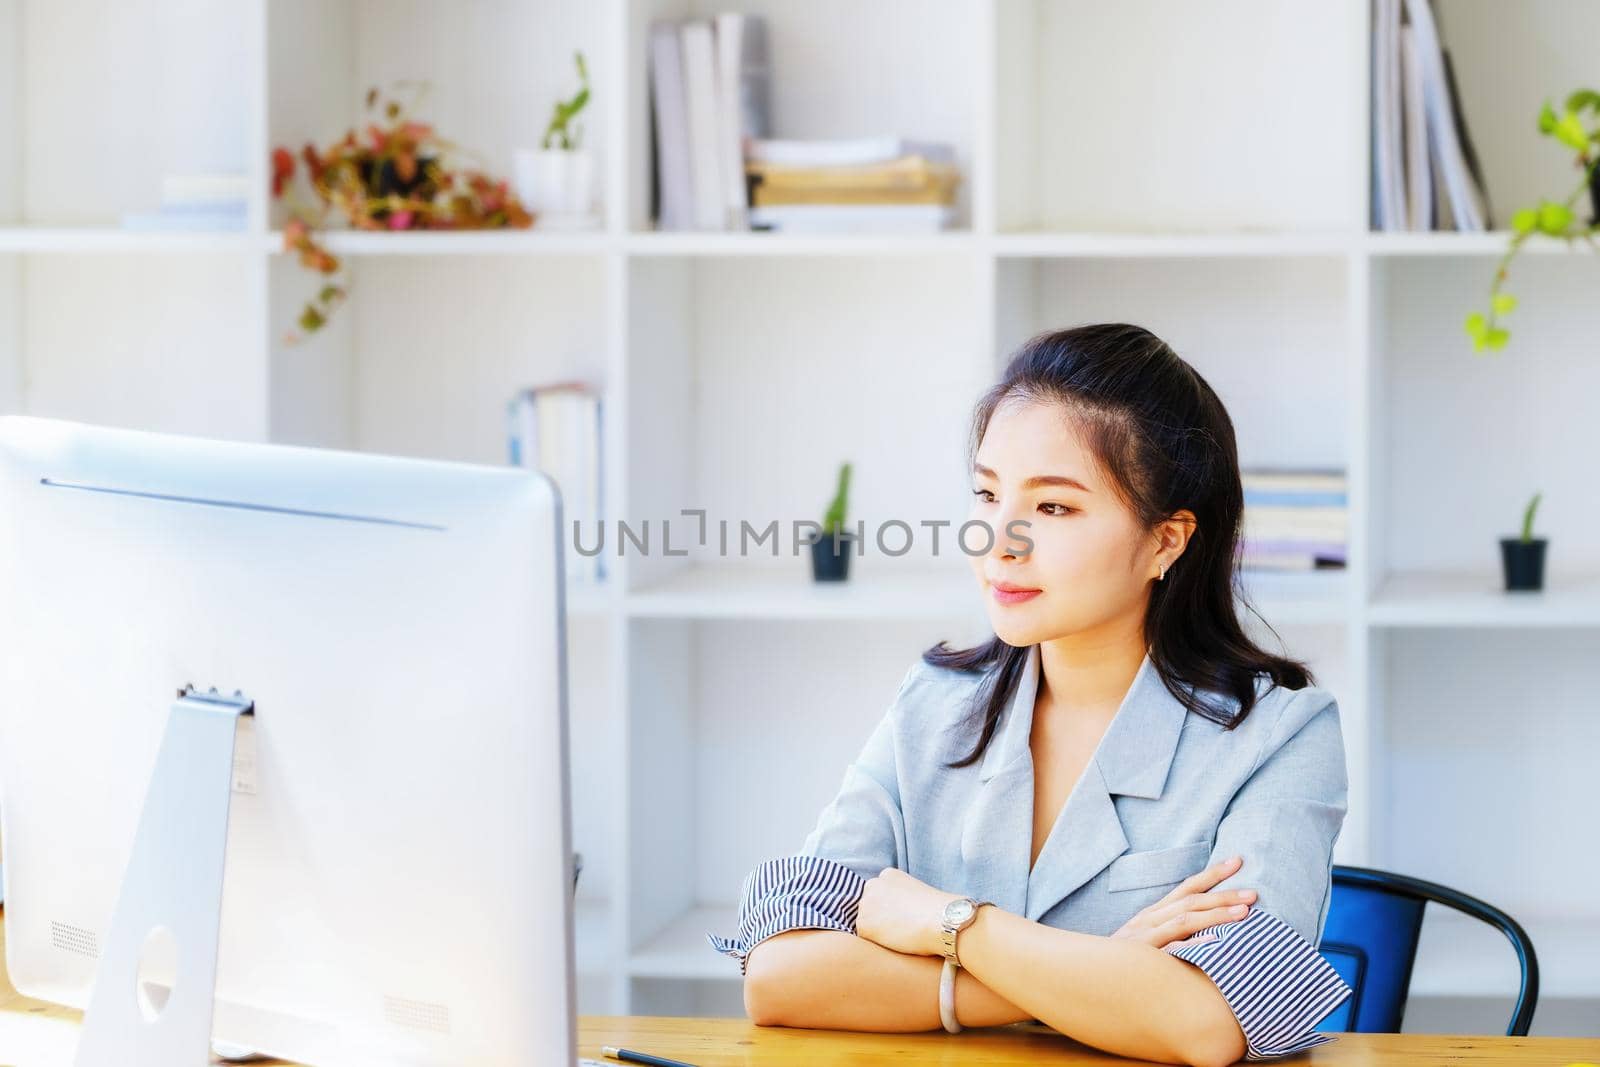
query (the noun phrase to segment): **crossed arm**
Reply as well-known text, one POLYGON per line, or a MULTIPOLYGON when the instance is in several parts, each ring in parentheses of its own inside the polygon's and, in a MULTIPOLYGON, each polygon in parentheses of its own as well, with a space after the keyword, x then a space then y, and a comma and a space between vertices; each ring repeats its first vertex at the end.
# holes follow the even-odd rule
MULTIPOLYGON (((987 905, 961 935, 956 1004, 962 1025, 987 1027, 1035 1018, 1070 1037, 1122 1055, 1203 1066, 1296 1053, 1334 1039, 1313 1028, 1353 992, 1315 947, 1330 899, 1331 850, 1345 813, 1346 786, 1336 703, 1311 689, 1291 700, 1274 723, 1256 767, 1218 824, 1212 855, 1245 862, 1207 868, 1128 921, 1149 927, 1130 937, 1125 927, 1109 937, 1053 928, 987 905), (1213 909, 1246 887, 1255 892, 1247 918, 1213 909)), ((739 939, 711 938, 714 948, 744 961, 746 1010, 758 1024, 901 1032, 939 1028, 937 993, 942 962, 937 943, 937 917, 951 895, 891 865, 904 856, 897 801, 886 719, 799 856, 763 863, 747 882, 739 939)))
MULTIPOLYGON (((987 905, 960 935, 961 970, 957 972, 956 1013, 963 1026, 994 1026, 1035 1019, 1083 1042, 1125 1056, 1205 1067, 1236 1062, 1247 1049, 1243 1032, 1218 986, 1197 967, 1139 939, 1097 936, 1052 928, 987 905)), ((898 1032, 939 1029, 937 994, 943 959, 937 955, 937 925, 903 917, 928 914, 949 898, 899 871, 884 871, 864 895, 861 926, 856 935, 833 930, 791 930, 763 940, 749 952, 745 982, 746 1013, 759 1025, 898 1032), (871 892, 881 880, 887 888, 871 892)), ((1174 938, 1203 929, 1212 900, 1187 883, 1151 910, 1174 938)))

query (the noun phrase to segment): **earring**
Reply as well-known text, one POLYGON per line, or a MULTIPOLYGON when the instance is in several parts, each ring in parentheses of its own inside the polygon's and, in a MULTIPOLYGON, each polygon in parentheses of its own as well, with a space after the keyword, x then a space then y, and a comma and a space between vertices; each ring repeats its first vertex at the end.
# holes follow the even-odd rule
POLYGON ((1165 564, 1158 564, 1159 568, 1159 575, 1158 580, 1164 581, 1165 573, 1166 569, 1165 564))

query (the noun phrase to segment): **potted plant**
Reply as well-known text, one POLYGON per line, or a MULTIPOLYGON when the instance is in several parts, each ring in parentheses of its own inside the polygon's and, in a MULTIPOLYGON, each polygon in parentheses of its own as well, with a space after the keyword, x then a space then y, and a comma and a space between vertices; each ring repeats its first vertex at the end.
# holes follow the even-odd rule
POLYGON ((384 98, 377 87, 370 88, 364 101, 370 118, 363 134, 353 129, 324 149, 307 141, 297 155, 286 145, 275 146, 271 158, 271 191, 274 199, 285 199, 291 211, 283 229, 284 251, 297 253, 301 265, 321 276, 316 296, 304 305, 298 320, 300 333, 290 333, 285 340, 294 344, 323 327, 334 310, 347 296, 349 279, 341 273, 342 261, 329 251, 319 236, 337 216, 354 229, 373 231, 527 228, 535 221, 505 180, 455 161, 469 155, 439 135, 432 125, 411 117, 429 87, 428 83, 400 82, 414 91, 409 103, 384 98), (298 169, 302 171, 316 202, 305 202, 294 194, 298 169))
POLYGON ((1540 133, 1553 139, 1575 154, 1575 165, 1583 175, 1569 195, 1561 202, 1541 199, 1536 206, 1523 208, 1512 215, 1509 246, 1497 265, 1491 282, 1488 312, 1468 313, 1464 325, 1476 351, 1503 349, 1510 337, 1502 319, 1516 308, 1516 298, 1502 289, 1511 264, 1527 240, 1537 234, 1564 239, 1570 244, 1581 239, 1594 248, 1600 231, 1600 91, 1584 88, 1570 93, 1559 116, 1550 101, 1543 105, 1536 125, 1540 133), (1579 220, 1573 208, 1587 192, 1593 214, 1587 225, 1579 220), (1592 116, 1586 125, 1584 114, 1592 116))
POLYGON ((583 146, 583 127, 575 121, 589 101, 590 95, 586 65, 582 52, 574 53, 580 83, 579 90, 569 99, 556 101, 538 150, 520 149, 515 154, 515 174, 519 196, 539 218, 541 226, 581 226, 593 223, 592 200, 595 167, 592 151, 583 146))
POLYGON ((1543 494, 1536 492, 1525 509, 1520 537, 1504 537, 1500 540, 1506 591, 1539 590, 1543 584, 1543 571, 1547 538, 1532 538, 1533 516, 1543 494))
POLYGON ((849 558, 857 539, 853 533, 843 530, 852 465, 846 461, 840 466, 836 492, 825 513, 822 533, 811 542, 813 576, 816 581, 845 581, 848 577, 849 558))

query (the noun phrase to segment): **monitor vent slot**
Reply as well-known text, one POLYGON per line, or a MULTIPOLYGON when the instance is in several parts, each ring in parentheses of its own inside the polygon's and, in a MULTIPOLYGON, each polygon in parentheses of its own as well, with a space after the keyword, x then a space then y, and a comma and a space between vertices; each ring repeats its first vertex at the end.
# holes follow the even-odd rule
POLYGON ((393 1025, 410 1029, 425 1030, 445 1034, 450 1032, 449 1008, 443 1004, 385 995, 383 999, 385 1019, 393 1025))
POLYGON ((98 940, 96 934, 92 931, 59 921, 51 921, 51 942, 58 949, 91 958, 99 958, 98 940))

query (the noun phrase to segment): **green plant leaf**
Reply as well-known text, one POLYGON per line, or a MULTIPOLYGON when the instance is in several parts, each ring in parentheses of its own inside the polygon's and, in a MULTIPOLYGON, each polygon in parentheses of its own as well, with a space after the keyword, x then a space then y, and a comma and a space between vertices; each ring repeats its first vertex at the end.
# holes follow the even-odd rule
POLYGON ((1485 316, 1480 312, 1472 312, 1465 318, 1464 327, 1468 335, 1475 340, 1481 340, 1485 335, 1488 328, 1485 316))
POLYGON ((1539 229, 1546 234, 1553 236, 1559 236, 1563 234, 1571 223, 1573 216, 1571 210, 1563 204, 1546 201, 1542 203, 1539 209, 1539 229))
POLYGON ((1538 123, 1539 133, 1548 134, 1553 132, 1557 124, 1557 116, 1551 104, 1547 100, 1539 112, 1538 123))
POLYGON ((1517 298, 1510 293, 1497 293, 1493 295, 1491 305, 1496 316, 1509 314, 1517 307, 1517 298))
POLYGON ((1509 338, 1509 331, 1503 328, 1496 327, 1489 330, 1485 336, 1484 341, 1490 349, 1503 349, 1509 338))
POLYGON ((1600 92, 1590 89, 1580 89, 1573 92, 1567 99, 1565 107, 1570 111, 1580 112, 1586 108, 1594 110, 1600 114, 1600 92))
POLYGON ((308 304, 303 310, 298 320, 301 328, 308 333, 314 332, 322 326, 326 320, 325 316, 315 307, 308 304))
POLYGON ((1568 110, 1561 118, 1555 127, 1555 135, 1560 142, 1580 152, 1586 149, 1589 138, 1588 132, 1576 111, 1568 110))
POLYGON ((1534 230, 1538 224, 1539 214, 1537 209, 1531 208, 1524 208, 1515 212, 1512 217, 1511 224, 1513 231, 1519 234, 1525 234, 1534 230))

